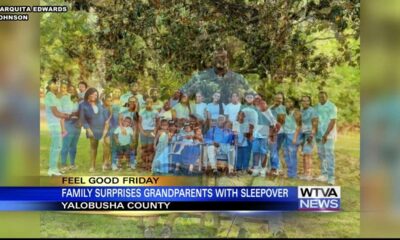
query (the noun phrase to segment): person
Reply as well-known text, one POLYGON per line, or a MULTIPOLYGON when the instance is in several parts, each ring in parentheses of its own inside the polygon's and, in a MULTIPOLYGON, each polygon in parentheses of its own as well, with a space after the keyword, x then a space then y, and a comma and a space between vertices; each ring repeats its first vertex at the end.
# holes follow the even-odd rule
POLYGON ((150 89, 149 90, 149 94, 148 94, 153 100, 153 109, 157 111, 160 111, 164 104, 160 99, 160 94, 158 89, 156 88, 152 88, 150 89))
POLYGON ((237 146, 234 138, 234 134, 232 130, 233 126, 232 122, 228 120, 226 120, 224 126, 224 131, 225 135, 229 135, 230 139, 227 143, 222 143, 221 146, 222 153, 227 155, 228 165, 228 176, 235 176, 236 154, 237 153, 236 148, 237 146))
POLYGON ((125 106, 128 102, 128 101, 131 96, 135 96, 138 101, 139 109, 143 107, 145 104, 144 100, 143 95, 139 93, 139 86, 137 82, 133 82, 128 86, 130 87, 129 91, 122 95, 121 94, 120 101, 122 106, 125 106))
POLYGON ((246 116, 243 111, 239 111, 237 118, 233 125, 233 131, 236 137, 237 151, 237 155, 236 172, 239 174, 243 174, 249 168, 249 164, 251 152, 251 147, 250 142, 252 142, 253 134, 253 126, 246 121, 245 120, 246 116))
POLYGON ((284 153, 285 160, 287 167, 287 178, 297 178, 297 156, 298 148, 300 141, 301 133, 300 135, 301 129, 301 113, 298 108, 297 104, 297 100, 293 97, 289 97, 285 103, 286 112, 285 121, 283 127, 283 131, 285 135, 285 138, 283 146, 285 154, 284 153))
POLYGON ((184 93, 182 93, 178 104, 176 104, 173 108, 173 117, 175 120, 176 118, 178 122, 182 123, 189 119, 189 116, 192 112, 192 108, 190 105, 190 103, 188 95, 184 93))
POLYGON ((170 105, 171 109, 172 108, 177 104, 179 103, 181 96, 182 92, 179 90, 178 90, 174 92, 173 96, 169 99, 170 105))
POLYGON ((98 99, 99 95, 97 89, 93 88, 89 88, 86 92, 84 98, 84 102, 80 106, 80 120, 83 127, 86 131, 86 135, 90 142, 90 167, 89 172, 95 172, 98 144, 104 135, 105 136, 108 131, 108 120, 111 114, 108 110, 104 108, 98 99))
POLYGON ((105 133, 102 138, 103 140, 103 163, 102 168, 103 172, 108 170, 111 169, 111 161, 112 163, 111 154, 112 151, 111 146, 111 140, 112 136, 110 136, 110 131, 112 131, 111 128, 115 130, 114 125, 112 128, 111 125, 111 121, 112 121, 114 117, 113 110, 114 112, 113 105, 113 98, 111 94, 104 94, 102 98, 102 100, 103 106, 108 113, 107 112, 108 118, 107 120, 108 124, 108 129, 105 133))
POLYGON ((260 112, 257 126, 255 127, 254 134, 254 138, 252 148, 254 162, 253 160, 253 176, 258 176, 260 173, 262 177, 265 177, 266 171, 266 167, 263 167, 263 164, 268 152, 268 140, 270 136, 270 129, 276 126, 276 121, 273 116, 271 112, 268 108, 266 101, 262 100, 259 103, 259 112, 260 112))
POLYGON ((221 48, 215 51, 213 55, 213 67, 199 72, 195 73, 189 81, 180 90, 191 96, 200 91, 204 97, 204 102, 212 102, 214 93, 216 92, 220 92, 220 99, 223 104, 229 104, 231 96, 233 92, 238 92, 241 96, 247 91, 251 91, 252 89, 245 78, 242 75, 235 72, 230 69, 229 66, 228 52, 221 48))
POLYGON ((54 77, 53 79, 49 80, 47 84, 47 91, 44 102, 45 104, 45 110, 48 128, 50 133, 50 142, 51 140, 50 149, 48 176, 60 176, 63 174, 59 171, 58 164, 58 160, 61 150, 62 140, 61 131, 61 126, 60 119, 69 119, 70 115, 60 111, 61 109, 60 101, 57 97, 58 91, 57 81, 54 77))
POLYGON ((178 136, 179 145, 179 149, 173 154, 180 155, 179 161, 175 166, 175 174, 180 176, 183 172, 183 175, 191 174, 193 171, 193 158, 192 153, 193 148, 192 148, 194 141, 194 133, 192 127, 189 122, 185 122, 184 125, 183 131, 180 132, 178 136))
POLYGON ((318 126, 318 116, 316 112, 312 106, 311 108, 311 97, 307 95, 302 97, 302 107, 301 111, 302 127, 302 140, 303 174, 299 178, 302 180, 312 181, 312 154, 313 148, 315 144, 315 136, 317 132, 318 126))
POLYGON ((274 102, 270 108, 270 110, 276 120, 277 120, 278 124, 277 129, 279 129, 276 136, 270 146, 271 156, 270 154, 271 169, 271 173, 276 176, 279 175, 280 164, 279 153, 280 150, 285 139, 285 134, 283 130, 282 126, 285 120, 286 112, 285 106, 283 104, 285 100, 284 98, 284 94, 280 92, 278 92, 274 97, 274 102))
POLYGON ((61 112, 72 115, 70 119, 64 119, 64 126, 66 131, 66 135, 64 136, 62 141, 61 156, 61 165, 63 171, 72 170, 76 170, 77 168, 75 161, 77 150, 77 145, 80 137, 81 131, 81 127, 78 120, 79 116, 79 97, 74 87, 70 87, 73 85, 62 84, 61 88, 63 96, 61 98, 61 112), (68 169, 67 165, 67 160, 69 154, 70 165, 68 169), (65 93, 65 88, 67 90, 65 93))
MULTIPOLYGON (((131 145, 129 157, 129 170, 132 171, 136 169, 136 157, 139 134, 139 107, 138 100, 135 96, 131 96, 128 100, 128 106, 127 108, 123 108, 120 110, 119 117, 119 126, 123 127, 122 122, 126 117, 130 117, 131 121, 131 125, 128 127, 131 127, 133 131, 133 141, 131 145)), ((112 167, 113 170, 118 170, 118 166, 114 164, 112 167)))
POLYGON ((202 132, 205 133, 206 129, 207 131, 205 124, 207 117, 207 110, 206 112, 207 105, 208 104, 204 103, 204 98, 202 93, 201 92, 197 92, 195 96, 195 98, 194 113, 198 120, 200 125, 202 126, 202 132))
POLYGON ((163 106, 160 110, 159 114, 159 118, 160 120, 165 119, 168 121, 173 120, 174 116, 173 111, 170 105, 170 101, 165 101, 163 106))
POLYGON ((327 182, 331 185, 335 185, 335 161, 334 146, 337 135, 336 125, 337 115, 337 107, 332 102, 328 100, 328 95, 326 91, 319 91, 319 104, 315 105, 315 110, 318 116, 318 131, 316 139, 317 143, 318 153, 321 163, 321 175, 315 179, 318 181, 327 182))
MULTIPOLYGON (((117 145, 114 139, 113 135, 117 127, 120 126, 120 112, 124 109, 121 105, 120 99, 121 93, 120 89, 118 88, 114 88, 112 92, 111 116, 111 117, 109 121, 109 130, 107 136, 104 140, 104 144, 109 144, 111 146, 107 147, 111 152, 111 168, 113 171, 118 170, 117 164, 118 158, 117 149, 117 145)), ((103 170, 105 171, 109 170, 108 166, 103 170)))
POLYGON ((80 81, 78 84, 78 88, 79 92, 78 93, 79 99, 79 103, 82 103, 84 100, 85 93, 88 87, 88 84, 84 81, 80 81))
POLYGON ((146 103, 145 108, 140 111, 139 116, 139 123, 140 139, 142 151, 141 153, 142 161, 145 170, 150 171, 151 169, 151 162, 153 158, 154 152, 153 144, 154 142, 156 126, 156 119, 158 115, 157 111, 152 108, 153 100, 150 96, 145 98, 146 103))
POLYGON ((122 123, 122 126, 117 127, 115 131, 114 132, 114 140, 117 146, 117 149, 119 161, 118 167, 122 170, 122 160, 125 156, 125 159, 130 158, 131 144, 133 143, 134 139, 134 133, 132 127, 131 129, 132 119, 129 117, 125 117, 122 123))
MULTIPOLYGON (((169 150, 168 146, 169 142, 169 133, 168 129, 169 127, 168 120, 166 119, 162 119, 160 123, 160 128, 155 138, 156 139, 154 149, 155 147, 156 151, 154 159, 152 165, 152 171, 153 175, 163 175, 168 174, 169 170, 169 160, 168 158, 169 154, 169 150)), ((168 100, 167 103, 169 104, 168 100)))
POLYGON ((212 126, 207 132, 204 141, 207 146, 207 151, 208 161, 214 174, 218 174, 217 167, 217 155, 225 154, 228 158, 228 165, 234 162, 234 158, 233 150, 230 146, 233 141, 233 133, 227 129, 225 129, 225 124, 226 118, 223 114, 218 117, 217 125, 212 126))
POLYGON ((232 123, 236 121, 238 112, 240 111, 241 107, 240 98, 238 93, 234 92, 231 97, 231 102, 225 106, 224 114, 228 117, 228 120, 232 122, 232 123))
POLYGON ((224 106, 220 100, 221 94, 220 92, 215 92, 213 95, 213 101, 207 104, 206 110, 207 112, 207 125, 210 126, 215 125, 219 116, 224 114, 224 106))

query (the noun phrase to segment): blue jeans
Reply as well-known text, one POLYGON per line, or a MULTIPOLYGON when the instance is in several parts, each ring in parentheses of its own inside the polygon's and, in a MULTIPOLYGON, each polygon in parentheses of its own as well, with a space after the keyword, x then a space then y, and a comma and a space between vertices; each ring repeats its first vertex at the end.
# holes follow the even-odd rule
POLYGON ((238 147, 237 158, 236 170, 247 170, 249 166, 250 157, 251 153, 251 145, 249 144, 248 146, 244 147, 238 147))
MULTIPOLYGON (((119 148, 117 144, 115 142, 114 137, 111 137, 111 160, 113 165, 117 165, 118 159, 118 152, 119 148)), ((136 166, 136 154, 134 149, 130 149, 130 147, 129 146, 129 151, 130 165, 132 166, 136 166)))
POLYGON ((286 134, 285 142, 284 147, 284 154, 287 167, 288 168, 287 173, 289 178, 292 178, 297 177, 297 154, 298 148, 301 138, 300 134, 297 140, 296 139, 296 144, 292 143, 294 136, 294 134, 286 134))
POLYGON ((59 124, 50 124, 52 125, 48 125, 49 133, 50 131, 51 141, 50 147, 49 166, 49 171, 55 171, 55 172, 59 171, 57 163, 61 150, 62 140, 62 136, 61 125, 59 124))
POLYGON ((279 151, 282 146, 282 145, 284 142, 286 134, 284 133, 278 133, 276 141, 272 144, 271 145, 271 157, 270 155, 271 168, 275 169, 279 169, 280 167, 279 155, 279 151))
POLYGON ((334 140, 332 139, 328 139, 326 143, 322 145, 322 140, 317 140, 318 155, 320 159, 321 163, 321 175, 328 177, 328 181, 335 181, 335 165, 334 144, 334 140))
POLYGON ((77 146, 81 132, 81 128, 79 128, 75 127, 75 122, 77 121, 65 121, 65 126, 66 130, 68 133, 63 139, 62 143, 61 156, 61 160, 62 166, 65 166, 67 161, 68 153, 69 155, 70 161, 70 165, 75 165, 75 160, 76 156, 77 146))

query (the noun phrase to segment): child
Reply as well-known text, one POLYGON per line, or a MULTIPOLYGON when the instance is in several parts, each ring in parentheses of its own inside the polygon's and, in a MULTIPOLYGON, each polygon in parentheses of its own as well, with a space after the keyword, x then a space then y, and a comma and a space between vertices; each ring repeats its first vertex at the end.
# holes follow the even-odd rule
POLYGON ((204 98, 202 92, 197 92, 195 96, 195 104, 194 109, 195 107, 195 113, 194 113, 202 127, 202 130, 204 134, 206 130, 206 127, 205 122, 207 118, 207 114, 206 107, 207 109, 207 104, 203 102, 204 98))
POLYGON ((121 126, 117 127, 117 128, 114 133, 114 140, 117 146, 117 151, 119 158, 119 166, 121 169, 122 161, 123 157, 127 157, 125 158, 128 159, 130 155, 130 150, 131 144, 133 140, 134 135, 133 130, 130 126, 131 126, 132 119, 129 117, 125 117, 122 124, 123 128, 121 126))
POLYGON ((178 138, 180 142, 180 146, 179 150, 174 154, 182 155, 180 157, 181 161, 176 165, 175 172, 179 172, 181 164, 182 166, 184 171, 193 171, 192 158, 193 158, 192 153, 192 149, 194 134, 193 130, 190 124, 188 122, 184 124, 184 130, 180 133, 178 138), (191 170, 190 168, 191 165, 191 170))
POLYGON ((140 111, 139 118, 140 141, 142 148, 142 154, 141 152, 142 162, 145 170, 150 171, 151 169, 151 162, 153 158, 154 152, 154 140, 155 136, 154 131, 156 130, 155 125, 156 127, 156 119, 158 115, 157 111, 152 109, 153 99, 149 97, 145 98, 146 105, 144 109, 140 111))
POLYGON ((253 145, 253 157, 254 161, 253 167, 254 171, 253 172, 253 176, 258 176, 260 173, 262 177, 265 177, 266 171, 266 167, 262 167, 268 151, 268 139, 270 136, 270 130, 276 125, 276 121, 273 116, 271 112, 268 108, 266 101, 260 99, 259 106, 259 116, 258 123, 255 129, 253 145))
POLYGON ((225 110, 224 112, 225 114, 232 123, 236 121, 238 112, 240 111, 241 105, 239 95, 238 93, 232 93, 231 100, 231 102, 225 106, 225 110))
POLYGON ((236 171, 241 174, 248 169, 249 165, 250 158, 251 152, 251 147, 250 143, 252 140, 252 135, 253 127, 245 120, 246 116, 244 112, 240 111, 238 114, 237 119, 233 126, 233 132, 237 137, 235 138, 237 147, 237 156, 236 171))
POLYGON ((207 104, 206 112, 207 110, 207 125, 210 126, 214 126, 217 121, 219 116, 224 114, 224 107, 222 103, 220 101, 221 94, 218 92, 217 92, 213 94, 213 102, 207 104))
POLYGON ((170 122, 169 120, 169 131, 168 135, 169 141, 169 153, 170 151, 169 158, 170 168, 171 170, 173 165, 174 167, 180 160, 179 155, 174 155, 170 153, 176 152, 175 151, 177 146, 176 146, 178 141, 177 126, 175 122, 176 121, 171 120, 170 122))
POLYGON ((228 155, 228 172, 229 176, 233 176, 234 174, 235 167, 236 161, 236 146, 233 135, 232 126, 233 128, 232 121, 231 123, 228 119, 225 123, 224 127, 224 131, 225 135, 229 135, 231 137, 230 138, 229 142, 221 144, 221 149, 223 153, 228 155))
POLYGON ((168 120, 164 119, 160 121, 160 128, 158 132, 157 133, 156 140, 154 148, 156 149, 156 153, 152 164, 152 173, 156 175, 167 174, 168 174, 169 167, 168 154, 169 150, 168 148, 169 136, 168 127, 169 129, 168 120))
POLYGON ((193 156, 196 163, 199 164, 199 170, 201 170, 201 166, 202 150, 201 152, 203 140, 202 128, 200 127, 195 127, 194 130, 194 136, 193 141, 195 145, 193 147, 193 156))
POLYGON ((176 118, 180 123, 184 122, 189 119, 189 116, 192 112, 190 104, 188 95, 183 93, 182 93, 178 104, 176 104, 173 108, 173 118, 176 118))

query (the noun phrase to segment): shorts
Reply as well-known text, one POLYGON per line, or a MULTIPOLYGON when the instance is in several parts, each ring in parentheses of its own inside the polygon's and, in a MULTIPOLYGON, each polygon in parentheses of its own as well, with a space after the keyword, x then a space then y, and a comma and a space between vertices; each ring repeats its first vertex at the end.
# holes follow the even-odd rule
POLYGON ((267 153, 268 146, 266 138, 257 138, 253 140, 252 147, 252 152, 255 153, 266 155, 267 153))
MULTIPOLYGON (((141 133, 140 134, 140 141, 142 146, 147 145, 153 145, 154 143, 155 137, 150 136, 146 136, 141 133)), ((143 131, 148 134, 152 133, 154 131, 148 130, 143 131)))
POLYGON ((315 143, 315 136, 310 143, 307 140, 311 134, 312 133, 302 133, 301 142, 302 140, 302 153, 305 154, 312 154, 312 151, 314 147, 315 143))
POLYGON ((118 146, 117 149, 117 154, 120 155, 126 155, 130 154, 130 145, 126 145, 122 146, 118 146))

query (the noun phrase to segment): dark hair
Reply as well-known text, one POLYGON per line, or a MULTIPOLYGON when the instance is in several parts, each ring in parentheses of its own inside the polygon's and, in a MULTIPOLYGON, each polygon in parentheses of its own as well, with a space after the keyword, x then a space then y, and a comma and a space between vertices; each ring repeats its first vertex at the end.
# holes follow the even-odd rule
POLYGON ((97 89, 93 88, 88 88, 85 93, 84 97, 84 101, 87 101, 89 96, 96 92, 97 92, 98 96, 97 103, 99 100, 99 91, 98 93, 97 89))
POLYGON ((308 98, 310 103, 310 106, 312 106, 312 99, 310 95, 303 95, 302 98, 308 98))
MULTIPOLYGON (((295 108, 299 108, 299 103, 298 99, 292 96, 291 96, 287 98, 293 102, 293 107, 295 108)), ((288 114, 288 109, 286 109, 286 110, 288 114)))
POLYGON ((72 94, 71 97, 71 101, 75 100, 79 100, 79 96, 76 94, 72 94))
POLYGON ((164 123, 165 123, 169 124, 169 120, 165 119, 161 119, 160 124, 160 125, 164 123))
POLYGON ((132 118, 128 116, 127 117, 126 115, 125 120, 129 120, 132 121, 132 118))
POLYGON ((78 84, 78 86, 82 84, 83 85, 85 85, 85 88, 88 88, 88 84, 84 81, 80 81, 78 84))
POLYGON ((46 88, 46 92, 47 94, 50 90, 49 86, 53 83, 56 84, 57 84, 57 79, 54 77, 48 81, 47 84, 46 88))
POLYGON ((179 101, 180 104, 183 104, 181 103, 183 96, 187 96, 188 98, 187 104, 184 105, 187 106, 189 111, 189 115, 192 113, 190 105, 190 100, 188 94, 184 93, 183 92, 180 96, 179 101))
POLYGON ((274 95, 276 96, 277 95, 281 95, 282 97, 283 104, 285 101, 285 97, 284 93, 280 91, 281 92, 278 92, 274 95))
POLYGON ((327 98, 328 96, 328 95, 326 91, 322 90, 318 92, 320 93, 318 94, 324 94, 327 98))

